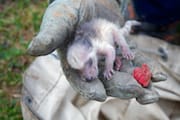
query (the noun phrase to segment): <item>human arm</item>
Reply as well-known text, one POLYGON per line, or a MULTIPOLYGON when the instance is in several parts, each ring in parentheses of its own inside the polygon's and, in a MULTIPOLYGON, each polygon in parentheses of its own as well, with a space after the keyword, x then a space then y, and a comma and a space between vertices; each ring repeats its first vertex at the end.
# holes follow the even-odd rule
MULTIPOLYGON (((136 98, 144 95, 145 91, 134 79, 126 70, 125 73, 116 72, 113 78, 110 82, 103 79, 104 78, 97 79, 91 82, 86 82, 81 79, 77 71, 73 69, 67 64, 66 57, 67 48, 68 44, 72 41, 73 37, 75 31, 77 26, 86 21, 95 17, 99 17, 107 19, 115 23, 120 26, 123 22, 122 16, 120 15, 118 3, 114 0, 103 0, 99 1, 79 0, 76 1, 72 0, 56 0, 50 4, 45 13, 43 19, 39 33, 34 38, 30 44, 28 49, 28 53, 36 56, 49 54, 56 49, 58 49, 63 70, 66 77, 69 82, 74 89, 82 95, 87 98, 92 100, 103 101, 108 97, 106 96, 112 96, 125 99, 136 98)), ((126 69, 131 68, 133 66, 127 66, 126 69)), ((139 56, 138 59, 142 59, 139 56)), ((148 102, 142 102, 145 103, 150 103, 148 102)), ((146 62, 145 60, 141 62, 146 62)), ((154 102, 157 100, 153 101, 154 102)))

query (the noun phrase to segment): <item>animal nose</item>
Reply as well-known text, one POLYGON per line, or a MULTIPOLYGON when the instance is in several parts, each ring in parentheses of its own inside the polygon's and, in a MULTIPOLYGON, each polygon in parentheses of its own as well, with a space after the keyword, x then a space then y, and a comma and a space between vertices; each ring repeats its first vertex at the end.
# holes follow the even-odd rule
POLYGON ((91 77, 87 78, 86 77, 86 81, 92 81, 94 79, 91 77))
POLYGON ((91 81, 91 79, 87 78, 86 77, 86 81, 91 81))
POLYGON ((98 77, 94 75, 90 75, 92 76, 86 77, 86 81, 91 81, 97 78, 98 77))

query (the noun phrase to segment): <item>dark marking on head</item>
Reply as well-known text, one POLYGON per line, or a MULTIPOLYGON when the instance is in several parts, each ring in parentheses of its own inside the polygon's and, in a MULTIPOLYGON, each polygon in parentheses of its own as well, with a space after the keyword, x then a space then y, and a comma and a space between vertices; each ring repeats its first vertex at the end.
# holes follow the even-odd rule
POLYGON ((92 43, 93 39, 99 36, 99 31, 98 33, 97 27, 98 27, 96 23, 96 19, 94 19, 88 22, 86 22, 82 24, 77 28, 75 36, 75 41, 74 39, 73 44, 82 44, 80 45, 84 46, 88 49, 93 47, 92 43))
POLYGON ((91 40, 92 38, 88 35, 84 34, 82 35, 77 35, 75 38, 74 43, 76 44, 80 44, 87 47, 87 48, 91 48, 92 46, 91 40))
POLYGON ((82 44, 88 47, 89 48, 93 47, 92 46, 91 40, 89 39, 92 39, 87 36, 83 36, 85 37, 82 39, 82 44))
POLYGON ((88 22, 86 22, 80 25, 76 32, 77 35, 83 35, 81 36, 85 35, 89 35, 88 36, 93 38, 97 36, 98 33, 96 33, 96 29, 95 22, 97 20, 92 19, 94 20, 92 20, 88 22))
POLYGON ((95 25, 96 20, 91 20, 90 22, 86 22, 82 24, 77 28, 75 38, 74 43, 78 43, 86 46, 89 48, 93 47, 92 46, 92 39, 96 38, 97 36, 98 38, 98 33, 96 29, 97 29, 96 23, 95 25))

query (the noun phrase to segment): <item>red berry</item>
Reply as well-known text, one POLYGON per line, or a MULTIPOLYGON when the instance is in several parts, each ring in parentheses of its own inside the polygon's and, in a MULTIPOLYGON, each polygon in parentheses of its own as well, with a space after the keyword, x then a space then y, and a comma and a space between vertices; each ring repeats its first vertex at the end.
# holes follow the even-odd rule
POLYGON ((137 81, 137 82, 143 86, 143 87, 147 87, 149 85, 152 75, 152 73, 151 73, 149 68, 147 64, 142 64, 142 66, 140 67, 136 67, 133 72, 133 76, 137 81))

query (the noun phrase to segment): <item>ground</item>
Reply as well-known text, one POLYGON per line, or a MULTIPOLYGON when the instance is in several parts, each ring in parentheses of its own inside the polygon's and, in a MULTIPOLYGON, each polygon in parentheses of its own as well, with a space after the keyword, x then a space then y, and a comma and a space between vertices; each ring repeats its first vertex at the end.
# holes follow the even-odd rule
POLYGON ((0 0, 0 120, 20 120, 22 119, 20 103, 21 94, 22 78, 23 71, 28 67, 34 58, 26 54, 27 47, 33 36, 38 32, 40 23, 42 18, 42 16, 48 4, 48 0, 37 0, 39 1, 33 0, 0 0))

